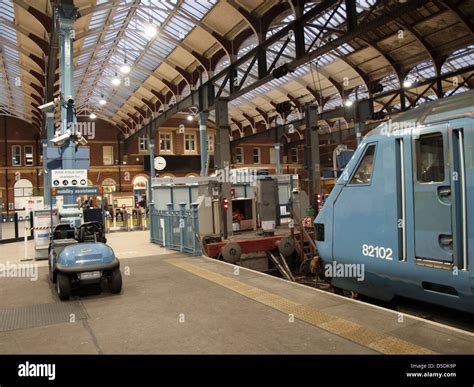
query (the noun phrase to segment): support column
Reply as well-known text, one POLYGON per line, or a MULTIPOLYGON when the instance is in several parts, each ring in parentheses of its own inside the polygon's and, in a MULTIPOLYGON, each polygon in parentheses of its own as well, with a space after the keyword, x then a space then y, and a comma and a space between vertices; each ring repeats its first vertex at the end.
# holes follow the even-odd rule
POLYGON ((154 150, 155 146, 154 137, 154 131, 149 130, 149 146, 150 168, 150 174, 148 182, 147 203, 148 204, 149 216, 150 242, 153 242, 154 228, 158 226, 154 222, 155 203, 153 202, 152 189, 152 181, 155 174, 154 160, 155 156, 154 150))
POLYGON ((217 175, 224 178, 220 179, 221 185, 220 210, 223 216, 220 217, 221 233, 226 227, 228 236, 232 234, 232 210, 231 201, 232 203, 230 188, 231 190, 230 182, 228 178, 231 164, 230 137, 230 131, 228 109, 228 98, 218 98, 215 102, 216 132, 216 140, 214 154, 214 162, 217 175), (224 209, 222 203, 225 198, 229 201, 229 207, 224 213, 224 209))
POLYGON ((316 105, 307 105, 305 108, 306 133, 305 131, 305 167, 308 172, 308 194, 311 206, 312 206, 316 209, 317 204, 315 195, 321 193, 320 170, 320 148, 318 128, 318 110, 316 105))
POLYGON ((206 176, 206 172, 208 169, 208 155, 207 132, 207 121, 209 113, 202 111, 198 113, 199 124, 200 142, 201 171, 200 174, 202 176, 206 176))
POLYGON ((354 129, 356 134, 356 138, 357 144, 358 145, 361 143, 362 139, 362 130, 363 130, 365 125, 363 122, 359 122, 355 121, 354 124, 354 129))
POLYGON ((275 159, 276 175, 279 176, 280 176, 281 172, 280 151, 280 143, 275 143, 274 146, 275 159))
MULTIPOLYGON (((73 49, 74 23, 77 16, 77 10, 72 1, 68 2, 63 2, 58 9, 60 58, 60 89, 62 97, 61 106, 61 134, 65 134, 69 130, 74 131, 75 118, 74 109, 74 97, 75 99, 73 80, 73 70, 74 66, 73 49)), ((75 169, 76 165, 75 155, 76 147, 73 141, 67 140, 62 146, 62 169, 75 169)), ((75 205, 76 198, 72 195, 68 195, 64 197, 64 205, 75 205)))
POLYGON ((46 139, 42 141, 43 153, 43 187, 44 191, 43 195, 45 208, 49 208, 51 201, 51 172, 47 166, 48 156, 48 148, 50 148, 50 141, 54 135, 54 112, 46 112, 46 139))
POLYGON ((403 80, 400 89, 400 100, 401 112, 406 111, 406 107, 405 92, 403 84, 403 80))

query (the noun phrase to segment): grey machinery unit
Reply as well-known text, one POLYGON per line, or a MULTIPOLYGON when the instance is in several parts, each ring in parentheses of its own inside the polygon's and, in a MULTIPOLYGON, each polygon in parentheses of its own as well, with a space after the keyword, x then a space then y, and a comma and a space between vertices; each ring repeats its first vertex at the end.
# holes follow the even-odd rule
POLYGON ((261 227, 264 233, 268 233, 270 234, 274 232, 275 228, 279 223, 280 218, 279 213, 278 180, 272 177, 259 177, 257 180, 257 211, 259 216, 261 227))

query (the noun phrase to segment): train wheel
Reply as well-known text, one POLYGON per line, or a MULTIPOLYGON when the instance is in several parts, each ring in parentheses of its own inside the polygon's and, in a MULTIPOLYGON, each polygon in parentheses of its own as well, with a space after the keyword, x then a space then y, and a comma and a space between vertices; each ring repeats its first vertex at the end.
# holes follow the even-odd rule
POLYGON ((224 261, 230 263, 235 263, 240 259, 241 253, 241 248, 239 244, 235 242, 228 242, 222 250, 222 256, 224 261))

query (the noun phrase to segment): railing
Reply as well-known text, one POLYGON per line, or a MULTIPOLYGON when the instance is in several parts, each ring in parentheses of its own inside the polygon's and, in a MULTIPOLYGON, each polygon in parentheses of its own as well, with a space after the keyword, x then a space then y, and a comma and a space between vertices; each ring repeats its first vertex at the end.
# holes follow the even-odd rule
POLYGON ((190 208, 186 209, 186 203, 180 203, 179 209, 175 210, 172 203, 169 203, 166 210, 152 210, 150 216, 151 238, 152 242, 171 249, 189 253, 195 255, 201 255, 201 250, 199 237, 198 216, 198 205, 194 203, 190 205, 190 208))

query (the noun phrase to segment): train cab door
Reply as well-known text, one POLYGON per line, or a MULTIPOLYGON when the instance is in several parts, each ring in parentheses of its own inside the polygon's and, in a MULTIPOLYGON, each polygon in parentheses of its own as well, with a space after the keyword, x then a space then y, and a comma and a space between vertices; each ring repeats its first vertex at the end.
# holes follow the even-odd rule
POLYGON ((449 263, 453 263, 453 230, 452 223, 453 209, 452 203, 453 189, 451 179, 448 128, 448 124, 445 124, 419 129, 419 136, 414 137, 414 174, 413 178, 415 242, 415 258, 438 261, 449 263))

